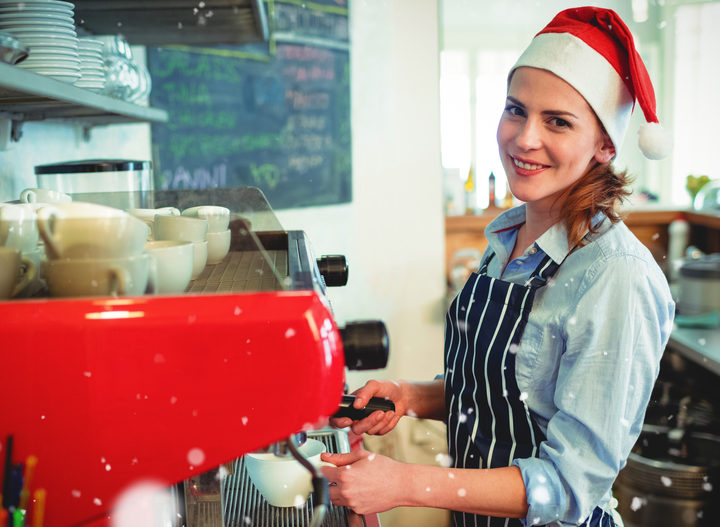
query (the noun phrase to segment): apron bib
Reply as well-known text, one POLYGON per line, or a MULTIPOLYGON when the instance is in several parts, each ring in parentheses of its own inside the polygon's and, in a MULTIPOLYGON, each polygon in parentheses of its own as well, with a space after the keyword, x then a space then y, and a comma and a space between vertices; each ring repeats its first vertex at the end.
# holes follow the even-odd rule
MULTIPOLYGON (((487 267, 495 253, 491 253, 477 273, 473 273, 452 303, 447 313, 445 333, 445 393, 449 452, 455 468, 493 468, 510 466, 513 459, 537 456, 539 444, 546 438, 533 418, 525 401, 527 394, 521 393, 517 385, 515 373, 515 356, 533 304, 535 291, 544 285, 557 272, 559 265, 546 255, 524 285, 487 277, 487 267)), ((486 516, 453 511, 453 518, 455 526, 510 527, 522 527, 521 520, 486 516)), ((590 527, 615 527, 610 515, 597 507, 583 525, 590 527)))

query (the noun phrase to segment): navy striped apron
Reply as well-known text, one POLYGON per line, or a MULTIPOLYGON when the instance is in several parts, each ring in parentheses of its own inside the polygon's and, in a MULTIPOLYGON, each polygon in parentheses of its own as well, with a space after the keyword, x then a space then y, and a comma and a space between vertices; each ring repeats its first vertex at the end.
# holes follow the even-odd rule
MULTIPOLYGON (((515 356, 533 304, 535 291, 546 284, 560 267, 548 255, 544 258, 524 285, 487 277, 487 267, 495 253, 491 253, 477 273, 473 273, 452 303, 447 313, 445 332, 445 393, 449 452, 455 468, 492 468, 509 466, 513 459, 535 456, 545 436, 531 415, 525 400, 527 394, 520 393, 515 376, 515 356)), ((522 527, 521 520, 482 516, 454 511, 453 516, 455 526, 522 527)), ((611 515, 597 507, 583 525, 590 527, 615 527, 611 515)))

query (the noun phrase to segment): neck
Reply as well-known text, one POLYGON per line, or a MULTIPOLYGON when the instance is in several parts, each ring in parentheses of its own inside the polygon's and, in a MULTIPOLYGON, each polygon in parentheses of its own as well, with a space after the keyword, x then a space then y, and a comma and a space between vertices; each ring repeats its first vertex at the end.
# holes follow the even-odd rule
POLYGON ((528 238, 535 240, 556 223, 559 219, 557 212, 550 209, 535 206, 531 203, 526 203, 526 222, 524 225, 525 232, 528 238))

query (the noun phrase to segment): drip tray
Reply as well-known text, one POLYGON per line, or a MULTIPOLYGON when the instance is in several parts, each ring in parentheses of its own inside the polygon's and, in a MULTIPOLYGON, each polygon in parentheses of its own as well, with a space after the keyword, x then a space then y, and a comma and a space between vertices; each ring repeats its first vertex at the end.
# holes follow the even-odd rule
MULTIPOLYGON (((231 462, 230 474, 223 479, 220 485, 220 500, 215 499, 213 503, 204 503, 200 500, 195 499, 191 510, 187 510, 187 525, 195 527, 215 526, 232 527, 282 527, 287 526, 310 527, 312 519, 314 506, 312 494, 303 508, 290 507, 282 508, 269 505, 252 483, 245 468, 244 457, 231 462)), ((321 441, 325 444, 327 453, 346 453, 350 451, 346 432, 328 428, 317 431, 308 432, 308 436, 321 441)), ((346 527, 350 526, 347 509, 329 504, 321 527, 346 527)))

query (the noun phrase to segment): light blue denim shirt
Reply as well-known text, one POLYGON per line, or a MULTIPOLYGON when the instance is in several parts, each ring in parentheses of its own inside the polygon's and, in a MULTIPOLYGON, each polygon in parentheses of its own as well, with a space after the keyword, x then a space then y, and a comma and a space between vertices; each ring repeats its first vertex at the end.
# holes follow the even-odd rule
POLYGON ((622 222, 613 224, 602 215, 594 218, 600 232, 587 237, 590 243, 570 253, 564 223, 552 227, 518 258, 509 263, 519 225, 525 222, 525 205, 504 212, 484 230, 490 248, 497 254, 489 264, 488 275, 515 283, 524 283, 546 254, 561 265, 553 280, 536 292, 535 301, 515 359, 517 384, 534 418, 548 438, 539 447, 539 457, 513 461, 521 470, 526 489, 529 509, 525 524, 563 526, 581 524, 598 504, 610 515, 616 503, 611 494, 611 487, 640 433, 650 395, 659 371, 659 362, 672 330, 674 305, 666 279, 650 253, 622 222))

